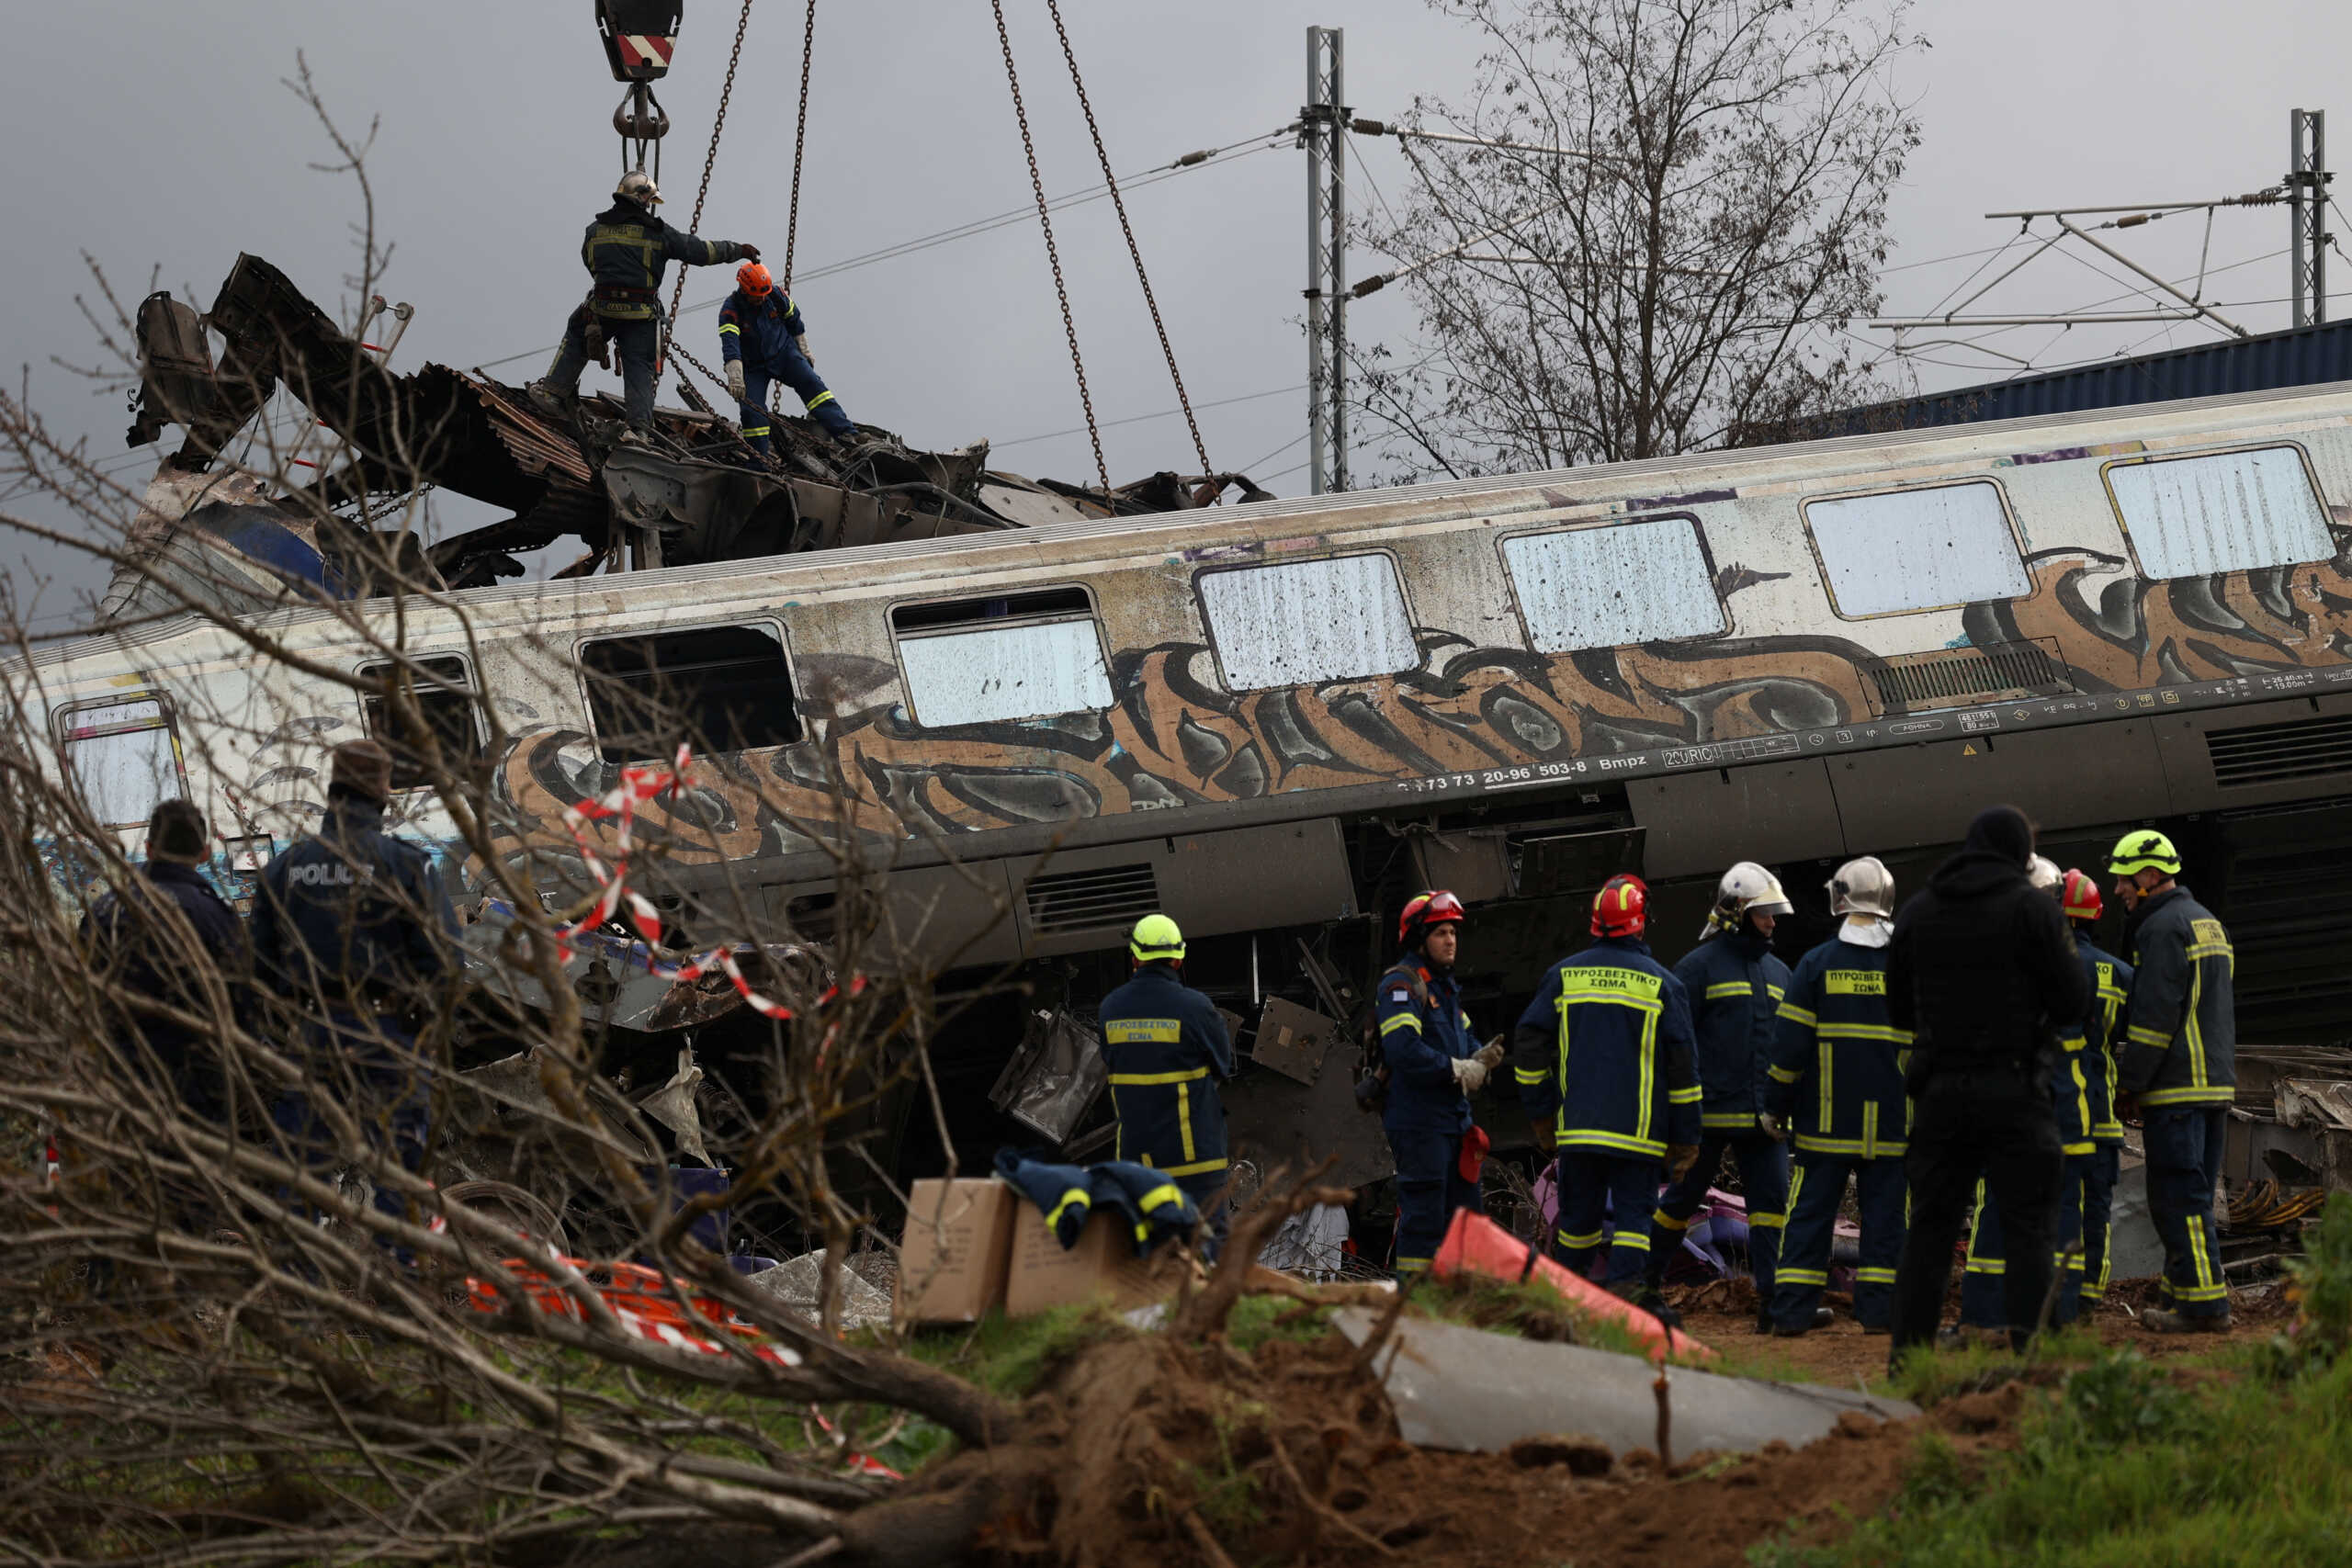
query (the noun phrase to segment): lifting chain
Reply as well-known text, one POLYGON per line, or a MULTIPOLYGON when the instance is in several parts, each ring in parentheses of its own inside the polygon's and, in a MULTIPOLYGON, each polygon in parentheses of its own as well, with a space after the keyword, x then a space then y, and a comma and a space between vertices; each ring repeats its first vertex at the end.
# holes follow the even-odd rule
MULTIPOLYGON (((698 231, 747 28, 752 0, 743 1, 726 73, 688 232, 698 231)), ((673 345, 675 321, 688 269, 681 265, 663 330, 662 353, 656 357, 656 373, 658 378, 664 358, 673 345)))
POLYGON ((1001 0, 991 0, 994 15, 1042 230, 1072 357, 1077 384, 1105 502, 1110 501, 1110 487, 1064 277, 1034 148, 1034 141, 1023 107, 1001 0))
POLYGON ((809 91, 817 0, 808 0, 800 82, 800 89, 786 248, 780 284, 788 302, 793 274, 809 91))
POLYGON ((1090 101, 1057 0, 1046 2, 1095 150, 1170 375, 1204 476, 1216 472, 1208 457, 1146 268, 1090 101))

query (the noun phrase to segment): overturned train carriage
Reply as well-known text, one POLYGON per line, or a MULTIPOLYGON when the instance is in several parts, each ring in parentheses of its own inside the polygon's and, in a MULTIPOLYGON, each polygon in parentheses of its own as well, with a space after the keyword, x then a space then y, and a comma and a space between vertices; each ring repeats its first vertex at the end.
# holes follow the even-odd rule
MULTIPOLYGON (((1480 1031, 1505 1029, 1545 964, 1581 942, 1591 889, 1621 868, 1653 879, 1661 957, 1695 939, 1714 875, 1734 858, 1774 864, 1798 900, 1789 955, 1829 929, 1819 884, 1841 857, 1878 853, 1909 892, 1984 804, 2010 800, 2035 816, 2061 863, 2086 864, 2126 825, 2158 822, 2183 844, 2189 883, 2234 929, 2243 1035, 2300 1043, 2352 1034, 2352 952, 2336 894, 2352 838, 2352 387, 2340 386, 1154 516, 1117 518, 465 592, 404 606, 406 648, 435 671, 443 732, 481 750, 485 705, 514 738, 491 769, 503 848, 559 882, 573 852, 559 814, 676 739, 633 729, 628 694, 667 671, 716 754, 650 814, 676 829, 658 886, 687 934, 746 892, 780 922, 821 938, 836 886, 826 835, 849 834, 882 869, 893 924, 932 963, 1025 964, 1033 996, 976 1010, 935 1055, 965 1131, 1005 1136, 987 1101, 1039 1012, 1083 1016, 1124 970, 1123 931, 1144 911, 1167 910, 1193 939, 1188 974, 1240 1019, 1249 1068, 1229 1092, 1243 1139, 1269 1159, 1340 1151, 1344 1178, 1379 1175, 1378 1140, 1345 1094, 1363 994, 1388 955, 1387 919, 1416 886, 1451 885, 1474 909, 1462 964, 1480 1031)), ((240 877, 320 808, 326 747, 371 725, 359 699, 248 661, 225 633, 185 620, 83 640, 16 672, 104 820, 138 824, 159 790, 185 788, 238 843, 240 877)), ((280 611, 272 628, 315 660, 379 660, 328 610, 280 611)), ((576 961, 626 983, 646 954, 616 941, 576 961)), ((408 832, 447 837, 433 797, 404 796, 408 832)), ((913 1118, 900 1164, 926 1164, 931 1134, 913 1118)))

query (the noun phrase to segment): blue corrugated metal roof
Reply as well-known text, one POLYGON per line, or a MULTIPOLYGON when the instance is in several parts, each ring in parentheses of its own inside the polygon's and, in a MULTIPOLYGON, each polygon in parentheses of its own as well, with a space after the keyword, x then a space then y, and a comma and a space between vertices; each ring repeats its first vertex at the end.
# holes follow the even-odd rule
POLYGON ((2352 319, 2090 365, 1862 407, 1748 431, 1739 445, 1761 445, 2117 407, 2159 401, 2352 380, 2352 319))

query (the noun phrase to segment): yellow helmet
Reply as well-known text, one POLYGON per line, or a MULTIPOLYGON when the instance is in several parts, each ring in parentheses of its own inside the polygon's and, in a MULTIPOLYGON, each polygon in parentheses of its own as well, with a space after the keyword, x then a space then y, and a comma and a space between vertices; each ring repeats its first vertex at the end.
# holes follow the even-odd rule
POLYGON ((2143 869, 2156 869, 2169 875, 2177 875, 2181 869, 2181 862, 2176 848, 2167 836, 2154 830, 2138 830, 2125 835, 2114 847, 2109 857, 2109 873, 2119 877, 2132 875, 2143 869))
POLYGON ((1177 923, 1165 915, 1156 913, 1140 919, 1132 930, 1129 944, 1130 953, 1137 963, 1170 961, 1182 962, 1186 954, 1184 940, 1177 923))

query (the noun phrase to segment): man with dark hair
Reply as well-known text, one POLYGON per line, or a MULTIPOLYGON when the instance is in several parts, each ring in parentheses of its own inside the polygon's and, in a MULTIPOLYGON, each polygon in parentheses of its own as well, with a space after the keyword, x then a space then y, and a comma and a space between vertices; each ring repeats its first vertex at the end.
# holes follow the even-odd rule
MULTIPOLYGON (((334 1151, 316 1110, 315 1096, 334 1094, 371 1130, 388 1127, 396 1156, 412 1173, 422 1166, 431 1081, 417 1050, 419 1021, 434 1012, 459 968, 458 922, 436 866, 423 847, 386 835, 381 821, 390 793, 391 755, 376 741, 358 739, 334 749, 327 815, 318 830, 275 859, 263 874, 254 915, 255 958, 263 978, 306 1017, 309 1059, 304 1083, 281 1098, 273 1116, 296 1158, 327 1164, 334 1151)), ((406 1214, 405 1199, 379 1186, 377 1209, 396 1217, 406 1214)))
POLYGON ((98 972, 112 984, 130 1024, 119 1043, 142 1076, 154 1072, 198 1114, 212 1120, 223 1115, 220 1065, 215 1048, 198 1028, 158 1015, 156 1008, 199 1018, 239 1017, 251 966, 244 928, 232 908, 204 878, 199 868, 210 856, 210 831, 201 813, 191 803, 177 798, 162 801, 150 818, 145 845, 146 860, 130 887, 99 897, 85 917, 81 932, 98 972))
POLYGON ((1894 1289, 1891 1364, 1913 1345, 1934 1343, 1963 1214, 1980 1177, 1998 1212, 2009 1255, 2003 1296, 2012 1343, 2021 1348, 2037 1325, 2052 1278, 2052 1250, 2064 1157, 2048 1086, 2059 1030, 2082 1018, 2090 995, 2057 902, 2038 893, 2027 880, 2034 837, 2031 823, 2012 807, 1995 807, 1976 816, 1961 851, 1935 871, 1927 888, 1905 905, 1889 942, 1886 984, 1890 1023, 1915 1037, 1905 1088, 1915 1104, 1905 1167, 1913 1206, 1894 1289))

